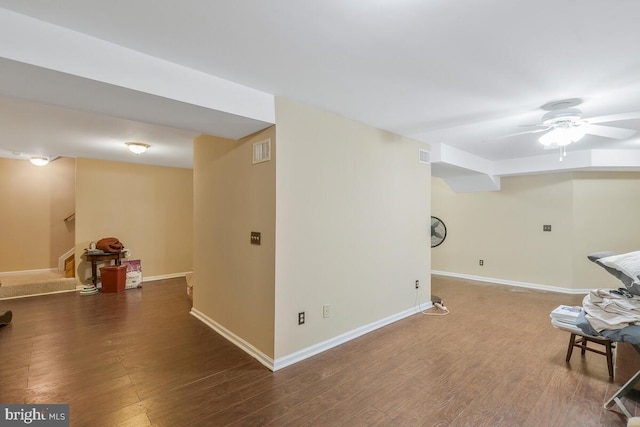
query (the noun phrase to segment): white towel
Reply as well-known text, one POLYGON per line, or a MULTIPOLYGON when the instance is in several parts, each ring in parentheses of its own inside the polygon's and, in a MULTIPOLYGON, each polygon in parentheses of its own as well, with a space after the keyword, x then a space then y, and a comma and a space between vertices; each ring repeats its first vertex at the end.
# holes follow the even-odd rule
POLYGON ((594 329, 599 332, 606 329, 611 329, 615 330, 623 328, 633 324, 640 323, 640 297, 628 298, 619 295, 613 294, 609 290, 603 289, 595 289, 583 298, 583 306, 586 318, 594 329))

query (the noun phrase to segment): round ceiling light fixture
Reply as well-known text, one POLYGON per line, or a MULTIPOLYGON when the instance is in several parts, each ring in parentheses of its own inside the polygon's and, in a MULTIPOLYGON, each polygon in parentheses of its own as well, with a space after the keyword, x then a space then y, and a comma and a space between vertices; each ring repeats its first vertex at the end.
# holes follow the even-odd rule
POLYGON ((125 144, 131 152, 132 152, 138 155, 142 154, 147 151, 150 147, 150 145, 145 143, 137 142, 127 142, 125 144))
POLYGON ((48 164, 49 163, 49 159, 48 157, 40 156, 32 156, 30 157, 30 161, 33 165, 40 166, 44 166, 48 164))
POLYGON ((573 142, 577 142, 585 136, 587 129, 587 124, 581 120, 582 114, 580 110, 573 108, 569 108, 561 110, 548 112, 542 118, 542 125, 551 127, 551 130, 540 137, 539 140, 545 147, 566 146, 573 142))

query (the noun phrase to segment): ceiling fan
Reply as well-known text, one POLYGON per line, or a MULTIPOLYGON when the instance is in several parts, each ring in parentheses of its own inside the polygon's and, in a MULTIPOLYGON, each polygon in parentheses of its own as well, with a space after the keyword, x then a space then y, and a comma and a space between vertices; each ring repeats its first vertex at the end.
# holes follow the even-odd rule
POLYGON ((580 109, 574 107, 582 102, 579 98, 565 100, 552 102, 544 105, 541 109, 549 111, 542 116, 540 123, 520 126, 532 126, 538 129, 534 129, 504 136, 500 139, 524 134, 543 133, 538 140, 546 148, 564 147, 583 138, 587 134, 620 140, 628 139, 638 131, 634 129, 601 125, 605 123, 636 119, 640 119, 640 111, 617 114, 588 118, 584 118, 580 109))

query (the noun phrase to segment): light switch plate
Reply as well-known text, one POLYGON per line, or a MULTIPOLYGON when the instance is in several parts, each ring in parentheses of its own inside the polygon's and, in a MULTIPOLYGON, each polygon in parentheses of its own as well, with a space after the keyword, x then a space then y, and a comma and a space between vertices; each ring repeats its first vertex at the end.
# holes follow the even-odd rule
POLYGON ((261 233, 259 232, 253 232, 252 230, 251 234, 250 241, 251 244, 256 245, 261 245, 261 233))

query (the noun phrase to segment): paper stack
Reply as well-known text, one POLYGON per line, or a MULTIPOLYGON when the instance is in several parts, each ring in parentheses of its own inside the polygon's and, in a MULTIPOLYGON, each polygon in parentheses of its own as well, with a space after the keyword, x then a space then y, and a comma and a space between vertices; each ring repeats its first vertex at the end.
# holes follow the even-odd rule
POLYGON ((582 306, 572 306, 560 305, 550 313, 551 321, 553 326, 562 328, 571 329, 579 329, 577 326, 577 320, 578 316, 582 310, 582 306))

